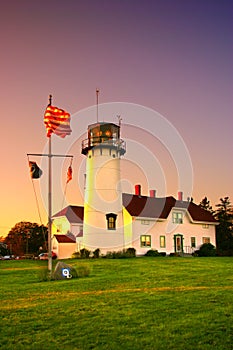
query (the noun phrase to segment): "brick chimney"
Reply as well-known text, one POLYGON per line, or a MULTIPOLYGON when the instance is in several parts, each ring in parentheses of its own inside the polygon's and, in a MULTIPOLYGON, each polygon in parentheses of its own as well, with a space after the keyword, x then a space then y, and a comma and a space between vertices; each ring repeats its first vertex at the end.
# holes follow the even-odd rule
POLYGON ((139 184, 135 185, 135 195, 141 196, 141 186, 142 185, 139 184))
POLYGON ((181 201, 183 200, 183 193, 184 192, 180 191, 178 193, 178 200, 181 201))
POLYGON ((155 189, 151 189, 149 192, 149 196, 155 198, 156 196, 156 190, 155 189))

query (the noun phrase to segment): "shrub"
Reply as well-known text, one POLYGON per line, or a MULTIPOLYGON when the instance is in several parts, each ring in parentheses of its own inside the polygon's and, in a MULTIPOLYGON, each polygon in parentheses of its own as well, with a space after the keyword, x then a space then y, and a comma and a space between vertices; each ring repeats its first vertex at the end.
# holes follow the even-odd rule
POLYGON ((159 252, 160 256, 166 257, 166 252, 160 252, 160 254, 159 252))
POLYGON ((112 259, 116 259, 131 258, 136 256, 136 250, 133 248, 129 248, 126 250, 119 251, 107 252, 107 255, 106 253, 105 258, 112 259))
POLYGON ((84 248, 80 250, 81 259, 88 259, 90 256, 91 251, 88 250, 84 248))
POLYGON ((127 257, 136 257, 136 249, 132 247, 128 248, 126 251, 127 257))
POLYGON ((90 266, 82 264, 81 264, 77 266, 76 267, 77 277, 80 278, 89 276, 91 271, 90 266))
POLYGON ((216 248, 210 243, 205 243, 200 247, 199 251, 196 251, 196 253, 197 253, 199 257, 205 257, 216 256, 216 248))
POLYGON ((99 258, 100 254, 100 249, 98 248, 94 250, 93 253, 93 258, 99 258))
POLYGON ((82 257, 81 256, 80 252, 74 252, 72 255, 73 260, 74 259, 78 259, 82 257))
POLYGON ((170 253, 169 256, 172 257, 181 257, 181 254, 176 252, 172 253, 170 253))
POLYGON ((118 251, 119 252, 113 251, 111 252, 107 252, 105 256, 107 259, 115 259, 120 258, 120 257, 122 254, 122 252, 118 251))
POLYGON ((160 256, 160 253, 156 250, 150 249, 152 250, 147 251, 145 255, 146 256, 152 257, 156 257, 160 256))

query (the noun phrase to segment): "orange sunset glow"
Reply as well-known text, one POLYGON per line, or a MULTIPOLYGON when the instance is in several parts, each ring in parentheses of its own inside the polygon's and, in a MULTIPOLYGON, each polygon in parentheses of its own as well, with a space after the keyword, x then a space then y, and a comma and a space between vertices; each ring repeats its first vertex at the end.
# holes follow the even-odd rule
POLYGON ((69 159, 53 159, 53 212, 61 210, 62 204, 83 205, 83 195, 85 158, 81 153, 81 141, 86 137, 88 124, 96 122, 96 87, 99 86, 99 120, 118 123, 117 115, 122 117, 121 137, 126 141, 127 151, 122 160, 122 187, 127 192, 134 192, 134 184, 141 183, 142 193, 147 195, 150 189, 155 189, 158 196, 170 195, 176 197, 178 191, 183 191, 186 197, 191 195, 197 205, 206 195, 214 208, 221 197, 228 196, 233 201, 232 173, 233 125, 232 113, 233 109, 233 80, 232 3, 228 1, 215 2, 211 1, 116 1, 45 1, 5 1, 1 7, 0 21, 1 31, 1 171, 0 236, 5 236, 16 223, 22 221, 40 222, 35 195, 36 192, 43 224, 47 224, 47 160, 39 157, 30 157, 30 161, 36 161, 43 172, 41 179, 34 180, 33 189, 27 158, 27 153, 46 153, 48 140, 44 123, 44 113, 48 104, 48 96, 52 93, 54 105, 70 113, 72 134, 63 139, 52 134, 54 152, 74 155, 73 178, 67 185, 65 201, 64 196, 69 159), (185 154, 182 165, 182 154, 177 165, 178 142, 185 154), (172 143, 173 131, 177 141, 172 143), (154 118, 152 111, 160 116, 154 118), (184 183, 186 175, 188 184, 184 183))

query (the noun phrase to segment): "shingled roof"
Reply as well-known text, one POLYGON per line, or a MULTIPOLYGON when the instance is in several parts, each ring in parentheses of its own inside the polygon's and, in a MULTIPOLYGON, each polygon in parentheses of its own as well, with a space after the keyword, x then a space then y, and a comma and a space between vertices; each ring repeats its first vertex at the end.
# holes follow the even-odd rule
POLYGON ((217 223, 217 221, 214 217, 209 211, 202 208, 198 205, 192 202, 182 201, 176 201, 176 203, 175 207, 178 208, 188 208, 188 211, 193 221, 216 223, 217 223))
POLYGON ((83 218, 84 208, 80 206, 76 206, 73 205, 69 206, 68 206, 60 211, 54 215, 53 214, 53 218, 64 216, 67 218, 70 223, 83 223, 83 218))
POLYGON ((123 205, 127 210, 131 216, 139 217, 152 218, 157 218, 166 219, 168 216, 172 208, 175 204, 176 200, 172 197, 166 197, 162 198, 142 196, 128 194, 124 193, 123 196, 123 205))
POLYGON ((203 209, 199 206, 192 202, 184 201, 177 201, 173 196, 161 198, 133 195, 124 193, 122 199, 123 197, 123 205, 127 210, 131 216, 137 217, 159 219, 167 219, 168 216, 172 208, 176 208, 187 209, 191 217, 192 221, 213 223, 217 223, 212 214, 206 210, 203 209))
POLYGON ((55 234, 54 236, 56 239, 58 243, 75 243, 75 240, 74 240, 68 236, 67 235, 59 234, 55 234))
MULTIPOLYGON (((157 197, 150 197, 138 195, 123 193, 122 197, 123 205, 127 210, 131 216, 144 218, 161 219, 167 219, 168 216, 173 208, 182 209, 187 209, 193 222, 198 222, 211 223, 216 224, 217 222, 211 213, 192 202, 185 201, 181 201, 177 200, 172 196, 159 198, 157 197)), ((83 223, 84 207, 71 205, 63 209, 54 215, 53 218, 64 216, 65 215, 70 223, 83 223)))

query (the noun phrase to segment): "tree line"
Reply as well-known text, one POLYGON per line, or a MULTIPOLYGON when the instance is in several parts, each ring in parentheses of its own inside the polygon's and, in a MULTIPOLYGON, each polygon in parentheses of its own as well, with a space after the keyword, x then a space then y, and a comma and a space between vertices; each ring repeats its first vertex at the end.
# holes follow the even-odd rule
POLYGON ((0 251, 0 255, 5 255, 24 256, 37 255, 42 252, 47 250, 48 230, 46 226, 35 223, 27 222, 23 221, 18 223, 11 229, 6 237, 1 239, 0 251))
POLYGON ((216 242, 217 254, 220 256, 233 256, 233 208, 230 201, 229 197, 220 198, 220 203, 217 204, 214 211, 212 207, 209 200, 205 196, 199 205, 204 209, 207 210, 212 213, 212 214, 218 222, 216 229, 216 242))

